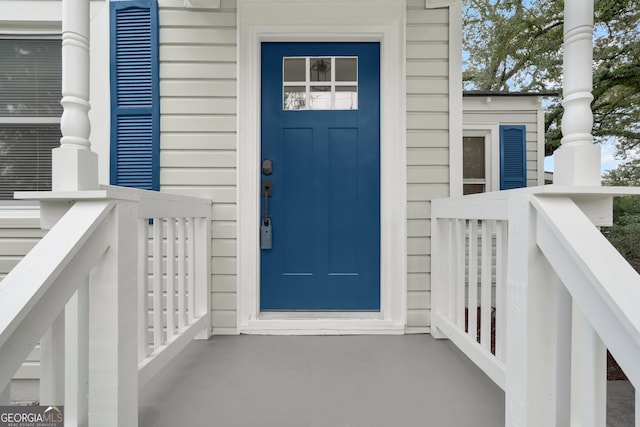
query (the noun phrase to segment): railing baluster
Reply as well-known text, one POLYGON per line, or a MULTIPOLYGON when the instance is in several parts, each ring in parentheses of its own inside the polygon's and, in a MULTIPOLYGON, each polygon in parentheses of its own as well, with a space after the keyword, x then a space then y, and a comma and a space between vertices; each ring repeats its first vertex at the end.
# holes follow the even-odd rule
POLYGON ((211 229, 211 219, 205 218, 197 218, 196 239, 196 264, 197 270, 195 280, 195 291, 197 295, 194 294, 195 301, 194 307, 198 317, 206 317, 208 320, 202 332, 195 339, 208 339, 211 335, 211 323, 210 319, 211 311, 211 297, 208 284, 211 279, 211 242, 209 237, 211 229))
POLYGON ((574 350, 572 360, 579 365, 578 372, 579 381, 573 384, 579 386, 571 392, 579 395, 579 417, 578 424, 587 427, 605 426, 606 422, 606 349, 602 341, 585 315, 574 305, 574 333, 578 334, 579 347, 574 350), (576 321, 579 325, 576 330, 576 321))
POLYGON ((138 361, 144 360, 148 353, 147 338, 148 328, 148 237, 148 227, 149 221, 145 218, 138 219, 138 361))
POLYGON ((188 244, 188 313, 188 323, 194 322, 195 314, 195 261, 196 257, 195 252, 195 218, 192 217, 188 219, 188 236, 187 240, 188 244))
POLYGON ((65 326, 64 310, 56 318, 41 340, 41 354, 40 367, 41 373, 40 384, 40 402, 44 405, 62 405, 64 402, 64 348, 65 338, 64 334, 65 326))
POLYGON ((637 384, 635 387, 635 426, 640 426, 640 390, 638 390, 639 386, 637 384))
POLYGON ((571 356, 572 334, 572 298, 562 282, 558 278, 556 291, 557 299, 556 313, 557 317, 556 354, 556 426, 569 426, 571 417, 570 415, 571 401, 571 356))
POLYGON ((506 302, 505 298, 506 286, 506 276, 507 256, 508 252, 507 247, 507 225, 505 221, 497 221, 496 234, 496 282, 495 333, 495 355, 500 361, 505 361, 506 353, 506 345, 505 341, 506 331, 506 302))
POLYGON ((162 301, 163 294, 162 289, 162 255, 163 233, 162 234, 163 220, 155 217, 153 225, 153 338, 154 340, 153 347, 156 351, 163 343, 163 325, 162 318, 163 314, 162 301))
MULTIPOLYGON (((451 281, 451 257, 443 256, 442 263, 432 263, 431 276, 431 297, 432 307, 437 307, 437 310, 432 310, 431 325, 431 336, 437 339, 440 339, 448 337, 442 332, 441 318, 450 319, 452 315, 453 287, 451 281)), ((431 225, 431 241, 432 253, 436 253, 449 254, 451 245, 449 229, 450 227, 450 221, 446 219, 441 219, 433 218, 431 225)))
POLYGON ((66 306, 65 313, 65 387, 64 414, 67 425, 88 426, 88 390, 89 368, 89 279, 87 278, 80 286, 66 306))
POLYGON ((167 218, 167 269, 166 286, 167 290, 166 301, 166 313, 167 342, 175 335, 175 305, 174 301, 175 295, 175 218, 167 218))
POLYGON ((465 315, 465 254, 466 232, 466 220, 455 220, 455 265, 455 271, 456 303, 456 322, 459 327, 464 330, 465 323, 464 319, 465 315))
POLYGON ((468 310, 468 333, 475 343, 477 340, 477 324, 478 284, 478 226, 478 220, 472 219, 470 221, 468 247, 468 263, 469 267, 468 280, 468 300, 467 304, 468 310))
POLYGON ((178 306, 178 327, 181 331, 187 324, 186 311, 186 303, 185 299, 186 295, 186 253, 185 255, 186 241, 185 228, 186 224, 184 218, 179 218, 177 223, 178 229, 178 306))
POLYGON ((447 285, 449 298, 448 303, 449 307, 447 317, 449 319, 456 319, 457 284, 456 269, 457 267, 455 263, 457 250, 456 232, 457 228, 455 220, 447 219, 446 222, 446 230, 447 244, 446 248, 447 252, 447 267, 448 281, 447 285))
POLYGON ((481 327, 480 340, 481 344, 486 350, 491 351, 491 313, 492 303, 491 299, 492 293, 492 239, 493 229, 492 225, 493 221, 485 220, 482 223, 482 238, 481 291, 481 327))

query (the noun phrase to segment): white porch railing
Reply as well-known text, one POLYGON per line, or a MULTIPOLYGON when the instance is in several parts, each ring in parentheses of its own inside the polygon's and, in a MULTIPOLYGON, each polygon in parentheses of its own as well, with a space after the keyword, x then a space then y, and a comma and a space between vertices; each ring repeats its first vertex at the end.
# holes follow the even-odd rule
MULTIPOLYGON (((606 347, 612 353, 636 389, 640 382, 640 277, 602 235, 595 225, 606 225, 611 214, 611 196, 637 194, 639 189, 619 188, 567 188, 549 186, 434 201, 432 207, 432 333, 437 338, 449 338, 506 392, 506 426, 557 426, 580 425, 604 426, 606 413, 606 347), (481 314, 478 334, 475 314, 478 307, 481 314), (495 337, 495 351, 491 347, 491 336, 495 337)), ((636 393, 636 425, 640 425, 640 393, 636 393)))
POLYGON ((14 374, 35 345, 41 340, 40 403, 65 405, 65 425, 137 426, 137 390, 160 370, 194 338, 208 338, 210 334, 210 283, 211 201, 152 192, 114 187, 102 187, 99 191, 39 193, 19 195, 42 200, 42 224, 56 224, 0 284, 0 391, 6 390, 14 374))

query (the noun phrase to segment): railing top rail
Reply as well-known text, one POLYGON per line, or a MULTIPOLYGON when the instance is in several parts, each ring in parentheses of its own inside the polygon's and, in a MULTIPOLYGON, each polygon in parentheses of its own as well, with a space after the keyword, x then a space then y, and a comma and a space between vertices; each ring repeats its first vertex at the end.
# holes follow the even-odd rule
POLYGON ((88 200, 103 199, 107 198, 111 199, 132 201, 153 200, 182 203, 183 202, 210 206, 213 202, 209 199, 168 193, 124 187, 101 185, 99 190, 86 191, 50 192, 15 192, 16 199, 51 200, 59 200, 63 199, 72 200, 88 200))
POLYGON ((481 201, 504 200, 514 195, 523 193, 535 195, 564 196, 621 196, 640 195, 640 187, 618 186, 563 186, 553 184, 548 185, 522 188, 510 190, 506 190, 474 194, 448 198, 434 199, 433 202, 444 203, 458 200, 473 201, 481 201))
POLYGON ((102 185, 99 190, 71 192, 16 192, 15 197, 21 199, 31 199, 46 202, 52 202, 64 200, 74 201, 91 200, 103 200, 107 199, 131 201, 139 204, 139 218, 192 216, 196 217, 210 217, 212 200, 203 198, 123 187, 102 185))
POLYGON ((539 229, 538 244, 580 308, 636 386, 640 385, 640 368, 637 364, 637 358, 640 352, 640 276, 605 238, 573 201, 568 198, 533 197, 531 201, 538 213, 540 219, 551 232, 544 235, 544 230, 539 229))
POLYGON ((460 218, 494 220, 508 220, 508 201, 511 197, 521 194, 526 194, 553 197, 568 197, 577 201, 599 201, 609 197, 620 196, 640 195, 640 187, 597 187, 585 186, 581 187, 571 186, 545 185, 546 186, 531 187, 509 190, 475 194, 457 197, 432 200, 432 217, 437 218, 460 218))
POLYGON ((80 205, 74 205, 37 245, 12 270, 0 283, 0 360, 4 361, 0 369, 0 389, 9 381, 16 369, 77 289, 76 276, 86 275, 108 247, 106 238, 98 239, 92 238, 100 230, 104 220, 112 209, 115 203, 108 201, 89 201, 80 205))

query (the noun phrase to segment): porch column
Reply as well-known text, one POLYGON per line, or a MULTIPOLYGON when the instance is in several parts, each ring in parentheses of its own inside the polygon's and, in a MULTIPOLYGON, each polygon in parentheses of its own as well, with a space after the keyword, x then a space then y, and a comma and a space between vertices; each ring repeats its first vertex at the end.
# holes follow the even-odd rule
POLYGON ((564 0, 564 54, 563 99, 564 113, 561 126, 563 135, 561 147, 555 152, 554 182, 560 185, 601 186, 601 173, 600 146, 594 145, 592 136, 593 118, 591 107, 592 97, 593 29, 594 4, 593 0, 564 0))
POLYGON ((89 136, 91 128, 88 114, 89 108, 89 31, 90 25, 89 0, 62 0, 62 100, 63 112, 60 123, 62 136, 60 147, 53 150, 52 157, 52 191, 70 191, 93 190, 98 188, 98 166, 97 155, 90 150, 89 136))

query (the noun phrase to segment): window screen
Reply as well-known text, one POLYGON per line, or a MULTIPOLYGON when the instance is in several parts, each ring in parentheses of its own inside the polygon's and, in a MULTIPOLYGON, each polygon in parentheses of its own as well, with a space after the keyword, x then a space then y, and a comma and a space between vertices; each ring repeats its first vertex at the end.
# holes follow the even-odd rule
POLYGON ((487 174, 485 144, 485 137, 463 137, 463 195, 471 194, 486 192, 487 174))

